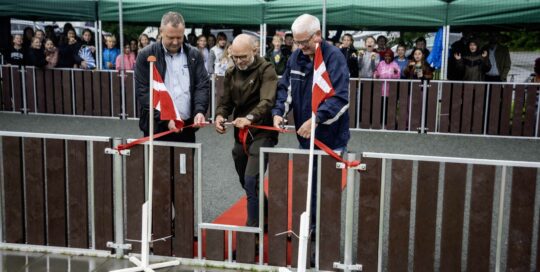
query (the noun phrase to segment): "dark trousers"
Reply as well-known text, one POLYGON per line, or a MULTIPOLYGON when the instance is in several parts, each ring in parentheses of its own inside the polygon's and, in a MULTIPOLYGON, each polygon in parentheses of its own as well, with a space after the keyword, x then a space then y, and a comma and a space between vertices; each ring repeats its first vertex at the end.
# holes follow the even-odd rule
POLYGON ((485 75, 484 80, 488 82, 500 82, 502 81, 500 76, 495 76, 485 75))
MULTIPOLYGON (((236 171, 239 177, 239 180, 246 193, 247 199, 247 209, 248 219, 246 225, 249 226, 255 227, 259 226, 259 181, 260 175, 259 171, 260 151, 260 147, 272 147, 276 144, 276 140, 273 138, 267 137, 269 138, 259 138, 255 140, 247 145, 247 155, 242 144, 235 142, 232 152, 232 156, 234 160, 236 171)), ((267 163, 267 156, 265 156, 264 168, 266 171, 267 163)), ((267 208, 266 204, 267 200, 265 196, 264 203, 265 211, 267 208)))

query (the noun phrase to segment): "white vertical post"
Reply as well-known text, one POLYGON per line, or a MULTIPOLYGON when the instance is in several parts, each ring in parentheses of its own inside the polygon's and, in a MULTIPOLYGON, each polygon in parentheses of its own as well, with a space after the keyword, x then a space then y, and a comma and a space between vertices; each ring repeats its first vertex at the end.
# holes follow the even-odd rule
MULTIPOLYGON (((153 89, 153 73, 155 58, 149 59, 150 67, 149 74, 149 118, 149 140, 148 179, 149 185, 148 185, 147 218, 147 238, 146 243, 152 239, 151 232, 152 234, 152 214, 153 192, 153 168, 154 146, 153 142, 154 132, 154 124, 153 89)), ((148 262, 143 262, 143 265, 148 266, 148 262)))
POLYGON ((322 35, 323 39, 326 39, 326 14, 327 4, 327 0, 323 0, 322 6, 323 4, 322 15, 322 35))
MULTIPOLYGON (((355 180, 354 175, 357 170, 349 168, 347 169, 346 200, 346 205, 345 228, 345 233, 344 265, 348 266, 352 265, 352 250, 353 237, 354 201, 354 189, 355 185, 354 182, 355 180)), ((356 156, 355 154, 348 154, 348 160, 351 161, 355 160, 356 156)))
POLYGON ((121 64, 115 64, 117 65, 121 65, 120 74, 121 84, 121 106, 120 104, 121 110, 121 119, 125 119, 126 118, 125 105, 126 107, 125 94, 125 72, 124 49, 124 44, 123 21, 123 15, 122 0, 118 0, 119 14, 119 30, 120 48, 121 64))
POLYGON ((99 53, 98 58, 98 66, 97 66, 99 70, 103 69, 102 65, 103 61, 103 50, 102 46, 103 42, 102 37, 103 33, 102 28, 102 21, 100 20, 98 21, 98 25, 99 33, 98 38, 96 41, 96 49, 99 53))
POLYGON ((443 27, 443 48, 442 57, 441 76, 441 80, 446 80, 448 72, 449 44, 450 27, 451 26, 447 25, 443 27))

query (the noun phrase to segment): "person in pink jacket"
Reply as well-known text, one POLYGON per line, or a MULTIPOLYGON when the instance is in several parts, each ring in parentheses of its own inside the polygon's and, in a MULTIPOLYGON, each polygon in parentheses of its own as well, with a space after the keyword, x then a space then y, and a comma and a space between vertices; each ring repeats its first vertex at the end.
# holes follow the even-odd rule
MULTIPOLYGON (((384 53, 384 61, 379 62, 378 66, 374 72, 374 78, 379 79, 399 79, 401 71, 399 66, 394 60, 394 55, 393 51, 389 48, 387 48, 384 53)), ((389 86, 388 82, 385 82, 382 87, 382 96, 388 96, 388 92, 389 86)))
POLYGON ((120 71, 122 67, 122 55, 124 58, 124 70, 133 70, 136 61, 135 54, 131 51, 130 44, 126 44, 125 46, 124 44, 124 54, 118 55, 116 59, 116 68, 119 72, 120 71))

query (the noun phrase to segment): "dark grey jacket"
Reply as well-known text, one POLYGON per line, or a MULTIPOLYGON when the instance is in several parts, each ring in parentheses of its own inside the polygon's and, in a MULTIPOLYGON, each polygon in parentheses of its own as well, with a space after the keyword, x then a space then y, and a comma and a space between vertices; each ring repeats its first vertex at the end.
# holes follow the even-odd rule
MULTIPOLYGON (((139 51, 136 61, 135 70, 135 82, 136 96, 140 106, 140 119, 139 123, 140 129, 144 132, 148 133, 149 93, 149 63, 146 59, 152 55, 157 58, 155 64, 163 80, 165 80, 166 72, 166 62, 164 58, 165 51, 161 42, 157 42, 139 51)), ((203 56, 194 48, 184 42, 183 48, 188 60, 188 67, 190 75, 191 111, 192 118, 199 113, 206 114, 208 109, 210 88, 210 80, 206 70, 203 56)), ((167 121, 159 121, 160 113, 156 110, 154 115, 155 123, 155 132, 159 132, 167 130, 167 121)))

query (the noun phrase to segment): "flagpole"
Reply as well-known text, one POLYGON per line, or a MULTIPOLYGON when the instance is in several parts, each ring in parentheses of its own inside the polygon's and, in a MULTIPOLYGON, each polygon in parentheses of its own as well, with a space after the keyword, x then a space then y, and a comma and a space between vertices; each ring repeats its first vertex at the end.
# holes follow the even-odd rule
POLYGON ((153 150, 154 124, 154 105, 153 101, 154 79, 153 75, 154 67, 154 62, 156 62, 156 56, 148 56, 149 68, 149 130, 148 174, 148 197, 146 202, 142 206, 141 256, 140 260, 134 256, 130 257, 129 260, 137 266, 135 267, 111 271, 114 272, 132 272, 143 271, 147 272, 154 271, 153 269, 165 268, 172 266, 177 266, 181 263, 177 260, 165 262, 149 264, 150 245, 152 242, 152 213, 153 191, 153 160, 154 154, 153 150))

